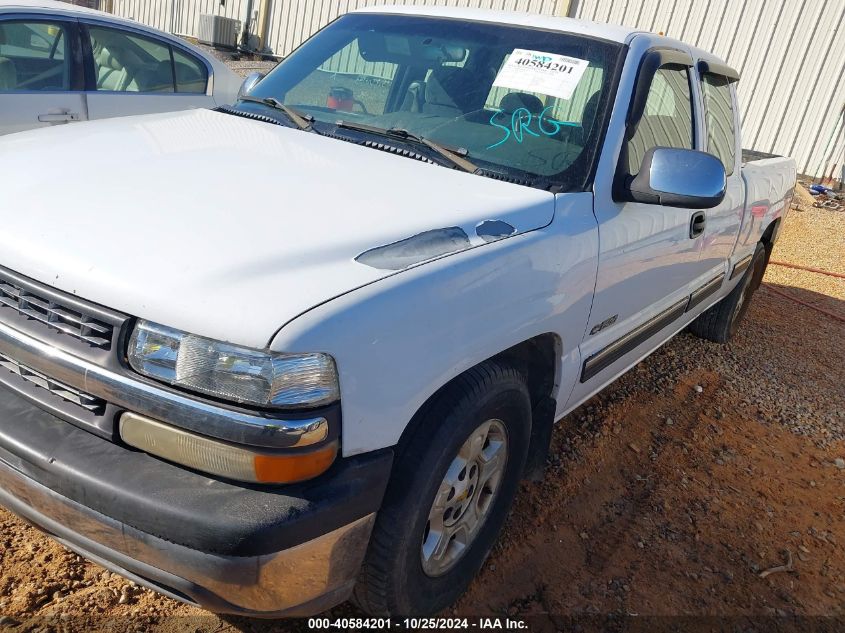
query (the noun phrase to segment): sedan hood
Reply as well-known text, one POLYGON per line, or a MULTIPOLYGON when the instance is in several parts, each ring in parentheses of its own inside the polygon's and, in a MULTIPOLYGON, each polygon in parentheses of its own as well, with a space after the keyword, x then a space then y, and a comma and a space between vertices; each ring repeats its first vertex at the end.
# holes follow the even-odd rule
POLYGON ((0 245, 0 264, 56 288, 121 311, 195 333, 254 347, 264 347, 281 325, 316 305, 431 257, 486 243, 475 229, 482 222, 504 236, 547 226, 555 211, 553 194, 473 175, 306 132, 207 110, 199 110, 64 126, 9 136, 0 141, 0 171, 3 175, 0 245), (379 248, 397 243, 397 250, 379 248))

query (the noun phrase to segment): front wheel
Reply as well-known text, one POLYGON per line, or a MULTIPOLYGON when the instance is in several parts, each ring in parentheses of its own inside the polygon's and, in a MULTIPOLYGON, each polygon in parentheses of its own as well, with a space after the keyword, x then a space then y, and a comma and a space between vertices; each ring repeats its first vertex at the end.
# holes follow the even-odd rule
POLYGON ((377 616, 415 616, 435 614, 453 603, 466 589, 488 555, 502 527, 519 484, 528 451, 531 421, 530 396, 523 376, 513 368, 489 362, 467 371, 439 394, 420 419, 411 437, 401 443, 384 503, 376 522, 368 551, 353 597, 362 610, 377 616))
POLYGON ((736 286, 726 297, 697 317, 689 326, 690 331, 701 338, 719 343, 727 343, 736 332, 748 309, 753 294, 761 282, 766 266, 766 251, 763 244, 758 243, 749 266, 740 282, 736 286))

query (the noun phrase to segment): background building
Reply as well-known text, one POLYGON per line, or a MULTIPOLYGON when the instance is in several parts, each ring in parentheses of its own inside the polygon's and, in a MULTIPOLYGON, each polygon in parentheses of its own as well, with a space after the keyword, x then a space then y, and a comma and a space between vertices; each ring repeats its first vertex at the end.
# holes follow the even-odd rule
POLYGON ((795 157, 800 173, 819 179, 832 176, 842 180, 845 160, 845 0, 572 0, 568 15, 594 21, 618 23, 665 34, 713 52, 723 58, 741 74, 738 90, 742 119, 743 144, 747 149, 795 157))
POLYGON ((671 36, 715 53, 741 72, 740 91, 744 147, 761 152, 794 156, 800 172, 819 180, 832 177, 842 179, 845 172, 845 0, 404 0, 172 0, 101 0, 102 8, 171 32, 228 46, 240 45, 278 57, 285 56, 317 30, 341 14, 359 7, 383 4, 433 4, 524 11, 622 24, 671 36))

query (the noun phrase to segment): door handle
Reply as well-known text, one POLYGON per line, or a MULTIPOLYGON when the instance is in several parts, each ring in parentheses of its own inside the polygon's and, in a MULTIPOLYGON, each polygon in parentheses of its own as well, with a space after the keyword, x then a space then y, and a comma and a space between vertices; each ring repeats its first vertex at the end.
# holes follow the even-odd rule
POLYGON ((706 225, 706 216, 704 211, 695 212, 691 218, 689 235, 692 240, 704 233, 706 225))
POLYGON ((64 113, 47 113, 38 115, 38 121, 43 122, 62 122, 79 121, 79 113, 72 113, 66 112, 64 113))

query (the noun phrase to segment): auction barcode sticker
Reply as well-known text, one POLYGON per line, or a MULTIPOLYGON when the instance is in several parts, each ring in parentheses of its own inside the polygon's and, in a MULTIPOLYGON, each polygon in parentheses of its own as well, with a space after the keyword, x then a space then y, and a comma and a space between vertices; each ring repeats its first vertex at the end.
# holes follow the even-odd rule
POLYGON ((570 99, 575 88, 589 65, 589 61, 556 54, 523 49, 515 49, 496 76, 493 86, 537 93, 565 99, 570 99))

